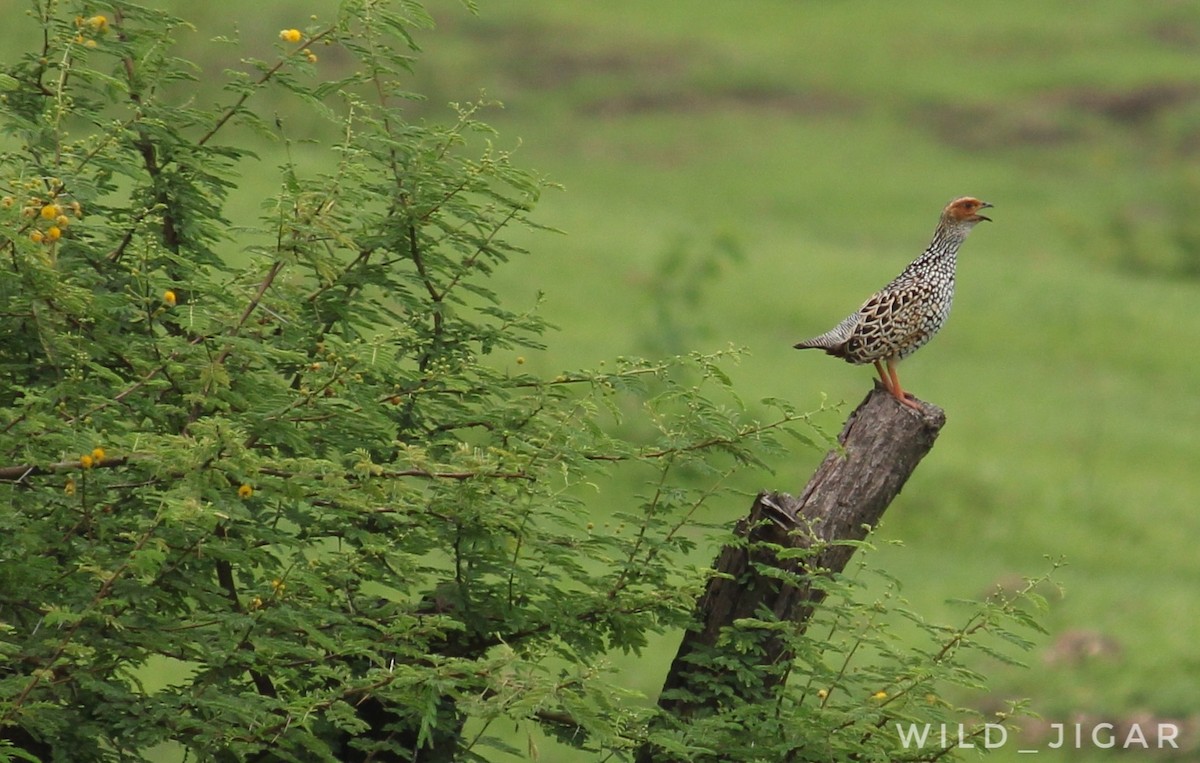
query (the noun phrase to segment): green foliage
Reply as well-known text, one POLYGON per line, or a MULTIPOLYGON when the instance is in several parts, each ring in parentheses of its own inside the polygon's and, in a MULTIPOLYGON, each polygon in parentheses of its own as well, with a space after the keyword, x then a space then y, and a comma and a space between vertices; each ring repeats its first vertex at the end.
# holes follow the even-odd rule
MULTIPOLYGON (((507 306, 487 285, 493 270, 526 253, 506 241, 512 227, 539 228, 528 215, 548 183, 515 166, 478 115, 483 103, 461 105, 445 126, 406 120, 403 84, 429 17, 417 3, 346 0, 335 22, 281 35, 273 56, 230 73, 224 102, 208 108, 189 96, 197 69, 171 52, 181 19, 127 3, 38 4, 44 48, 5 68, 2 157, 0 467, 8 498, 0 512, 0 760, 140 760, 154 746, 173 742, 200 760, 485 760, 489 749, 511 749, 492 729, 516 722, 602 755, 632 751, 647 738, 648 711, 605 673, 606 652, 641 650, 649 634, 685 624, 704 575, 689 565, 700 512, 806 417, 779 403, 765 421, 748 414, 720 367, 727 353, 615 362, 611 368, 538 377, 521 371, 523 351, 541 348, 546 326, 534 310, 507 306), (328 128, 329 171, 288 158, 256 227, 232 230, 222 210, 252 159, 235 137, 246 128, 288 143, 286 129, 253 108, 268 93, 287 96, 328 128), (619 469, 637 476, 647 488, 614 523, 596 526, 587 499, 619 469), (166 664, 174 672, 164 686, 143 683, 166 664), (322 68, 333 54, 353 64, 322 68)), ((802 738, 837 728, 867 729, 881 712, 820 701, 798 681, 775 709, 753 704, 654 739, 688 757, 746 734, 796 747, 781 721, 802 738)), ((796 642, 809 679, 854 694, 866 683, 910 691, 950 677, 942 661, 852 634, 859 605, 840 599, 824 614, 850 656, 867 643, 891 671, 827 673, 838 649, 796 642)))
MULTIPOLYGON (((989 716, 977 709, 955 705, 954 696, 986 689, 986 679, 974 668, 979 656, 1016 665, 1015 655, 1033 646, 1024 633, 1045 631, 1036 620, 1048 607, 1038 591, 1048 584, 1057 564, 1046 576, 1027 580, 1016 590, 998 590, 983 602, 961 602, 963 614, 958 625, 932 623, 912 610, 900 593, 900 583, 860 560, 853 573, 816 577, 824 599, 804 625, 776 621, 768 611, 756 619, 740 620, 723 635, 714 652, 691 657, 693 662, 715 678, 709 688, 723 709, 685 724, 669 724, 651 734, 652 741, 673 760, 706 761, 929 761, 954 758, 960 732, 965 746, 976 744, 989 725, 1001 725, 1011 732, 1010 720, 1026 713, 1025 702, 1010 701, 989 716), (763 680, 758 655, 764 637, 782 638, 793 661, 783 668, 789 676, 787 689, 759 702, 732 702, 731 684, 752 687, 763 680), (937 728, 923 745, 904 741, 912 729, 937 728), (951 729, 944 747, 940 735, 941 727, 951 729), (879 596, 865 595, 867 590, 880 590, 879 596)), ((763 544, 782 557, 810 557, 820 549, 789 549, 763 544)), ((763 570, 800 589, 808 582, 774 567, 763 570)), ((847 542, 869 553, 871 544, 847 542)))

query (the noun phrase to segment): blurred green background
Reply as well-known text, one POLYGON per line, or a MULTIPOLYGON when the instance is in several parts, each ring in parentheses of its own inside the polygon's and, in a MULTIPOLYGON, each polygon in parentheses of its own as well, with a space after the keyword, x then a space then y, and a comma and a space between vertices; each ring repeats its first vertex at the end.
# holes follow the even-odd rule
MULTIPOLYGON (((417 35, 424 48, 410 88, 429 97, 409 108, 413 119, 444 119, 448 103, 486 95, 505 104, 483 117, 501 131, 496 144, 564 186, 544 199, 537 219, 566 233, 520 235, 532 254, 498 273, 497 286, 520 306, 546 291, 544 311, 561 329, 527 367, 551 373, 625 355, 746 347, 750 355, 732 371, 739 392, 748 402, 772 395, 815 410, 826 397, 849 405, 819 418, 832 431, 870 387, 872 372, 790 344, 830 328, 922 251, 946 200, 969 193, 994 203, 993 223, 980 226, 961 251, 955 311, 942 335, 901 367, 906 389, 945 408, 950 423, 886 519, 872 563, 900 578, 911 606, 934 619, 958 620, 947 599, 978 596, 1065 558, 1065 596, 1055 600, 1029 670, 983 663, 993 694, 968 700, 986 709, 1009 697, 1028 697, 1045 721, 1028 723, 1026 746, 1045 744, 1045 722, 1181 720, 1181 745, 1200 745, 1200 510, 1200 21, 1200 3, 1013 0, 1003 3, 755 0, 751 2, 483 0, 477 18, 450 0, 431 1, 438 30, 417 35)), ((242 55, 270 57, 280 29, 333 18, 335 3, 264 0, 250 5, 176 3, 196 29, 180 34, 185 54, 200 58, 205 71, 198 97, 219 100, 220 70, 239 67, 242 55), (240 45, 211 45, 211 37, 236 34, 240 45)), ((654 695, 667 669, 677 639, 657 639, 646 659, 614 658, 632 686, 654 695)), ((821 454, 803 450, 743 486, 799 491, 821 454)), ((228 209, 235 223, 253 220, 272 174, 252 167, 228 209)), ((290 137, 322 139, 321 126, 265 101, 290 137)), ((14 14, 1 35, 10 53, 36 43, 14 14)), ((279 145, 259 145, 263 170, 279 164, 279 145)), ((336 51, 319 49, 320 67, 338 67, 336 51)), ((1111 756, 1086 750, 1066 757, 1083 761, 1111 756)), ((547 745, 542 759, 565 760, 567 753, 547 745)), ((749 508, 747 502, 726 507, 731 522, 749 508)), ((1014 743, 998 753, 1002 760, 1019 758, 1014 743)))

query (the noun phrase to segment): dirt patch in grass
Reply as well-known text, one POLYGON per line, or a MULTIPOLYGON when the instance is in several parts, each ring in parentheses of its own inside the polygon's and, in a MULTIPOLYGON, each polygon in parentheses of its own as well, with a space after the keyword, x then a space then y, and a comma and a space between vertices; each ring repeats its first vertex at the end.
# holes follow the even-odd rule
POLYGON ((652 112, 693 113, 723 110, 766 111, 806 117, 835 116, 850 116, 860 111, 863 104, 842 94, 759 85, 734 85, 688 86, 660 89, 636 89, 592 100, 584 105, 582 110, 589 115, 610 117, 652 112))
POLYGON ((531 18, 507 18, 503 22, 475 19, 462 25, 460 32, 470 40, 478 55, 490 69, 502 75, 515 87, 543 90, 560 90, 569 88, 588 78, 613 78, 625 80, 675 77, 692 68, 706 57, 706 51, 693 44, 662 45, 626 39, 618 40, 601 39, 584 29, 568 25, 558 25, 531 18))
POLYGON ((586 116, 612 117, 659 112, 695 113, 734 109, 779 112, 801 116, 846 115, 856 113, 862 104, 847 95, 754 80, 754 71, 739 71, 723 52, 695 41, 666 43, 626 38, 602 38, 578 28, 529 19, 516 23, 509 20, 502 24, 474 21, 462 29, 489 70, 506 82, 506 92, 525 90, 565 92, 577 111, 586 116))
POLYGON ((1134 128, 1149 124, 1172 113, 1194 108, 1200 103, 1200 85, 1188 82, 1164 82, 1123 89, 1107 89, 1089 86, 1049 90, 1026 98, 988 104, 926 103, 910 112, 913 121, 927 128, 948 144, 968 150, 1001 146, 1054 146, 1086 138, 1097 119, 1117 126, 1134 128))
POLYGON ((1148 35, 1155 43, 1190 52, 1194 51, 1200 44, 1200 19, 1193 10, 1181 7, 1150 24, 1147 31, 1148 35))
POLYGON ((1057 91, 1046 100, 1051 104, 1058 102, 1064 107, 1096 115, 1118 124, 1135 125, 1151 121, 1169 112, 1194 105, 1200 95, 1200 85, 1192 83, 1168 82, 1149 84, 1133 88, 1120 90, 1108 90, 1097 88, 1082 88, 1057 91))
POLYGON ((967 150, 974 150, 1002 146, 1053 146, 1068 142, 1080 136, 1079 126, 1071 124, 1053 111, 1021 103, 963 105, 950 103, 926 103, 909 112, 913 121, 931 131, 945 144, 967 150))

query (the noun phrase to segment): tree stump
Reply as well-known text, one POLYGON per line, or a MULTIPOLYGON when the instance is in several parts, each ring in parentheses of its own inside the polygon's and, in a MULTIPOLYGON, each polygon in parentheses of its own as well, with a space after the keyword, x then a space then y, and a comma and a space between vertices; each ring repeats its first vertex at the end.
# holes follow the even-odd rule
MULTIPOLYGON (((717 649, 722 632, 744 618, 762 619, 766 613, 802 628, 825 595, 817 579, 842 571, 855 551, 854 545, 840 542, 862 540, 876 524, 934 442, 946 419, 942 409, 922 402, 920 412, 901 405, 882 388, 876 387, 849 417, 839 437, 840 448, 828 453, 800 496, 762 492, 734 530, 740 541, 723 548, 714 564, 715 572, 697 606, 695 626, 686 632, 664 684, 659 707, 684 722, 698 713, 713 712, 730 703, 760 701, 773 697, 787 677, 791 659, 783 640, 767 632, 756 649, 737 655, 717 649), (742 660, 739 670, 712 670, 713 658, 742 660), (779 550, 808 549, 810 554, 781 554, 779 550)), ((645 747, 638 756, 639 763, 660 760, 645 747)))

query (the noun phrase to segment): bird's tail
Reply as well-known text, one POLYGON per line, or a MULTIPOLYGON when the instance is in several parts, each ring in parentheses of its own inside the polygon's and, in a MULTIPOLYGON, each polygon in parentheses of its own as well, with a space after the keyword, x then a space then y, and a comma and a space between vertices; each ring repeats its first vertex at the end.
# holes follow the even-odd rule
POLYGON ((801 341, 794 345, 794 349, 828 349, 839 344, 836 340, 832 338, 830 332, 822 335, 801 341))
POLYGON ((825 333, 800 342, 793 346, 797 349, 822 349, 832 354, 836 354, 850 337, 859 320, 859 315, 854 313, 836 327, 825 333))

